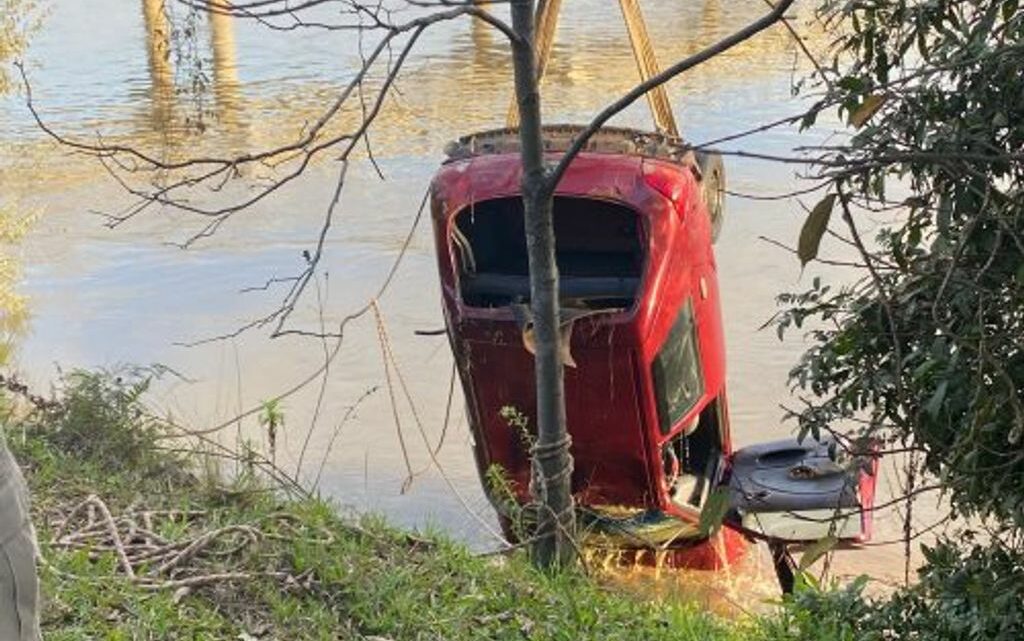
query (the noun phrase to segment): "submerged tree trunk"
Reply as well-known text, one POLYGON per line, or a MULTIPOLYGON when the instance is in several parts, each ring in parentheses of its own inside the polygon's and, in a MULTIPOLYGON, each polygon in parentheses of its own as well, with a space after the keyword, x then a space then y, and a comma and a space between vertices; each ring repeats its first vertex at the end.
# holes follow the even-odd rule
POLYGON ((522 186, 535 344, 535 358, 537 439, 533 453, 536 493, 541 504, 533 553, 534 562, 541 567, 565 565, 574 561, 573 537, 575 521, 571 491, 572 458, 569 451, 570 441, 566 425, 563 378, 559 329, 559 285, 553 223, 553 185, 544 166, 539 90, 534 48, 535 9, 533 0, 524 0, 511 3, 513 28, 520 39, 512 44, 516 92, 519 113, 522 169, 522 186))

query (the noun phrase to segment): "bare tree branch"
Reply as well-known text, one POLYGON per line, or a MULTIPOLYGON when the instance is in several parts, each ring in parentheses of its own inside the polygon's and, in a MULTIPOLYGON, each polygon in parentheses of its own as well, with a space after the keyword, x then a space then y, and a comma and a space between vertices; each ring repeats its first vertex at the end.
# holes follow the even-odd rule
POLYGON ((549 188, 553 191, 575 157, 586 145, 589 140, 605 123, 639 99, 652 89, 665 83, 682 73, 701 64, 743 42, 779 21, 789 7, 793 4, 793 0, 781 0, 771 11, 759 19, 697 53, 670 66, 660 73, 641 83, 602 110, 576 138, 573 143, 550 173, 548 178, 549 188))

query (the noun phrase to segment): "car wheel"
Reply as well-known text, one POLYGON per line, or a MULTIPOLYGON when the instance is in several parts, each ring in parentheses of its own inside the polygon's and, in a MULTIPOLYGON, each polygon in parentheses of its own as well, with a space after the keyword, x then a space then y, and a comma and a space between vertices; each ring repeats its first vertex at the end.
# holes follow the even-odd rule
POLYGON ((697 153, 697 159, 701 174, 702 194, 707 210, 710 221, 712 243, 716 242, 724 221, 725 181, 725 169, 721 155, 716 153, 697 153))

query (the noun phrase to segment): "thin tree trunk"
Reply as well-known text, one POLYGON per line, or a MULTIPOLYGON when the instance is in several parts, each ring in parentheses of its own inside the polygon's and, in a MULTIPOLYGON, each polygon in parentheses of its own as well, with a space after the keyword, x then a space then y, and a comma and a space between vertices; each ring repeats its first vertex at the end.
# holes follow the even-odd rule
POLYGON ((566 426, 559 328, 559 287, 553 223, 553 188, 544 169, 539 90, 533 42, 534 38, 535 13, 533 0, 511 2, 513 28, 520 40, 513 43, 513 58, 520 123, 521 157, 523 169, 522 186, 535 341, 536 415, 538 435, 533 457, 539 478, 535 479, 536 491, 541 504, 536 542, 533 549, 534 562, 541 567, 568 565, 574 561, 573 537, 575 520, 571 492, 572 459, 569 450, 570 442, 566 426))

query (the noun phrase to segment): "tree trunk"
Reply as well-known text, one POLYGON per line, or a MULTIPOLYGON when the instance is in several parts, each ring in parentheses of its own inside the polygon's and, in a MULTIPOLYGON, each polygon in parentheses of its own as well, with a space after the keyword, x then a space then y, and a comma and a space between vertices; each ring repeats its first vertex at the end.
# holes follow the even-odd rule
POLYGON ((535 564, 541 567, 569 565, 574 559, 573 537, 575 521, 571 491, 572 458, 569 451, 570 441, 566 427, 564 393, 559 330, 559 287, 553 224, 553 187, 544 166, 539 91, 534 48, 535 9, 533 0, 511 2, 513 28, 520 40, 512 44, 517 101, 519 110, 524 214, 530 277, 532 314, 534 323, 537 439, 533 455, 535 474, 535 492, 541 504, 535 543, 532 551, 535 564))

